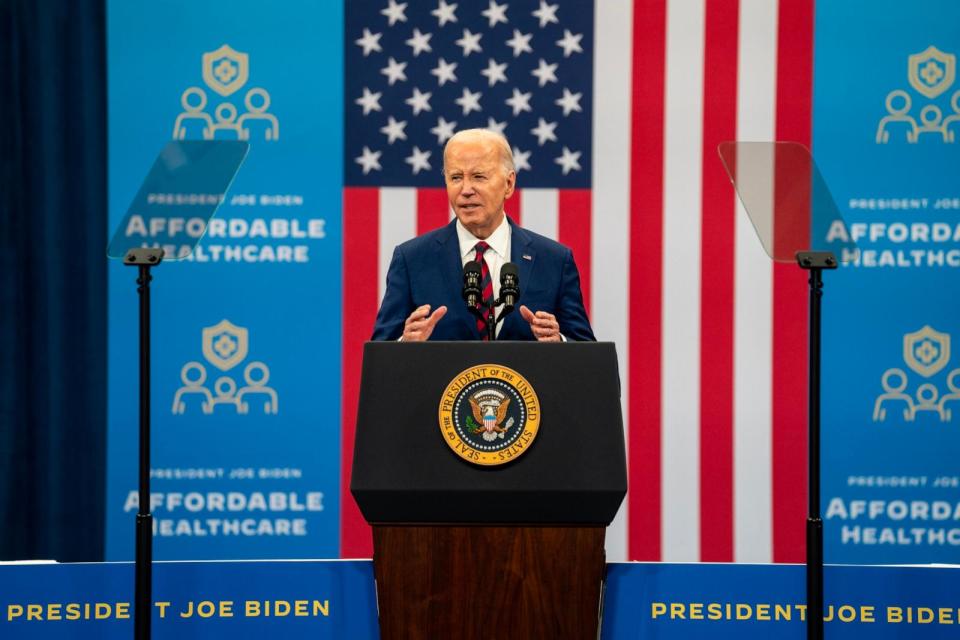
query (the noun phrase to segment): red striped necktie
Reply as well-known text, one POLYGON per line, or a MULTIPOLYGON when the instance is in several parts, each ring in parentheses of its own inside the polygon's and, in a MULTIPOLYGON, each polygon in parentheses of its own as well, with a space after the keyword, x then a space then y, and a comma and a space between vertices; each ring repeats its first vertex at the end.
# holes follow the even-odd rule
POLYGON ((484 258, 484 254, 490 247, 486 242, 480 241, 475 246, 476 253, 475 260, 481 264, 481 287, 482 293, 481 314, 477 319, 477 328, 484 341, 488 340, 487 315, 489 310, 493 304, 493 293, 492 280, 488 264, 484 258))

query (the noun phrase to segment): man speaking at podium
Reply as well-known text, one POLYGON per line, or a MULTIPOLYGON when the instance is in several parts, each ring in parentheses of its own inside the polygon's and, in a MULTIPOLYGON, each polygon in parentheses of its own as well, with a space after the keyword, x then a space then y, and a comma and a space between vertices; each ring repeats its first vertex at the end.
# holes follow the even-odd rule
MULTIPOLYGON (((484 340, 489 336, 488 317, 470 311, 463 297, 466 267, 479 268, 478 282, 484 308, 499 300, 502 270, 506 263, 514 263, 519 281, 519 313, 510 313, 495 326, 497 340, 535 340, 558 342, 564 340, 595 340, 583 303, 578 271, 569 248, 514 224, 505 216, 504 203, 514 192, 516 177, 511 148, 503 135, 488 130, 472 129, 456 133, 445 145, 443 171, 449 202, 457 218, 450 224, 396 246, 388 270, 386 291, 377 317, 372 339, 413 341, 438 340, 484 340)), ((503 305, 498 305, 497 318, 503 311, 503 305)))

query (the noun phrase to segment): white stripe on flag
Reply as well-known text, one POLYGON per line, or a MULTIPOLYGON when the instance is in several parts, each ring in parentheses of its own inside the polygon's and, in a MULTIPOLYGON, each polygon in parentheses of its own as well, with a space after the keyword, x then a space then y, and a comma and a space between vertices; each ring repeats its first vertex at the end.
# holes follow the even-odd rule
POLYGON ((700 559, 699 528, 699 470, 700 268, 701 190, 705 5, 703 0, 669 0, 667 6, 664 151, 663 306, 662 417, 663 469, 662 561, 696 561, 700 559))
POLYGON ((554 240, 558 240, 558 225, 559 193, 557 189, 521 189, 520 193, 521 199, 521 211, 523 227, 554 240))
MULTIPOLYGON (((632 45, 633 3, 628 0, 605 0, 596 4, 595 38, 594 137, 593 155, 591 237, 592 273, 591 292, 591 323, 598 340, 616 342, 621 385, 621 400, 626 438, 629 424, 627 370, 629 277, 629 217, 632 45)), ((623 501, 620 511, 606 531, 606 552, 608 561, 624 561, 628 560, 627 539, 627 500, 623 501)))
MULTIPOLYGON (((772 301, 772 266, 739 200, 736 215, 736 235, 734 332, 734 562, 772 563, 772 301)), ((773 141, 775 135, 777 36, 777 3, 766 0, 741 0, 737 105, 737 139, 748 141, 773 141)), ((753 177, 768 186, 771 208, 773 199, 772 175, 753 177)))
POLYGON ((378 300, 382 300, 384 293, 387 272, 394 248, 399 244, 414 237, 417 229, 417 205, 416 188, 389 188, 385 187, 380 189, 379 196, 380 207, 379 224, 378 279, 378 300))

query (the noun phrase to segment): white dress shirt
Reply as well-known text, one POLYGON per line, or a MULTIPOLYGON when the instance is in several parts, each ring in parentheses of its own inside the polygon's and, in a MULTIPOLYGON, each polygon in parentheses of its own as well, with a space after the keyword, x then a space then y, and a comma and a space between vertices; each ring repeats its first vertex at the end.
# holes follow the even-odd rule
MULTIPOLYGON (((504 214, 502 222, 485 241, 491 247, 483 254, 489 270, 492 282, 494 299, 498 299, 500 290, 500 273, 502 265, 510 260, 511 236, 511 228, 504 214)), ((467 262, 474 260, 476 256, 476 244, 481 241, 471 233, 457 219, 456 228, 461 256, 461 263, 465 266, 467 262)), ((500 333, 503 323, 496 323, 496 336, 500 333)), ((502 304, 496 308, 498 317, 502 308, 502 304)))

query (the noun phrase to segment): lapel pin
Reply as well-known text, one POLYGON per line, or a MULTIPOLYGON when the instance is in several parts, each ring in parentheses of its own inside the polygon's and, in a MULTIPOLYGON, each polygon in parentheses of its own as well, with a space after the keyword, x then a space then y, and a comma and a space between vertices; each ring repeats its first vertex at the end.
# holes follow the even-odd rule
POLYGON ((528 254, 523 254, 522 257, 525 260, 532 260, 532 256, 528 254))

